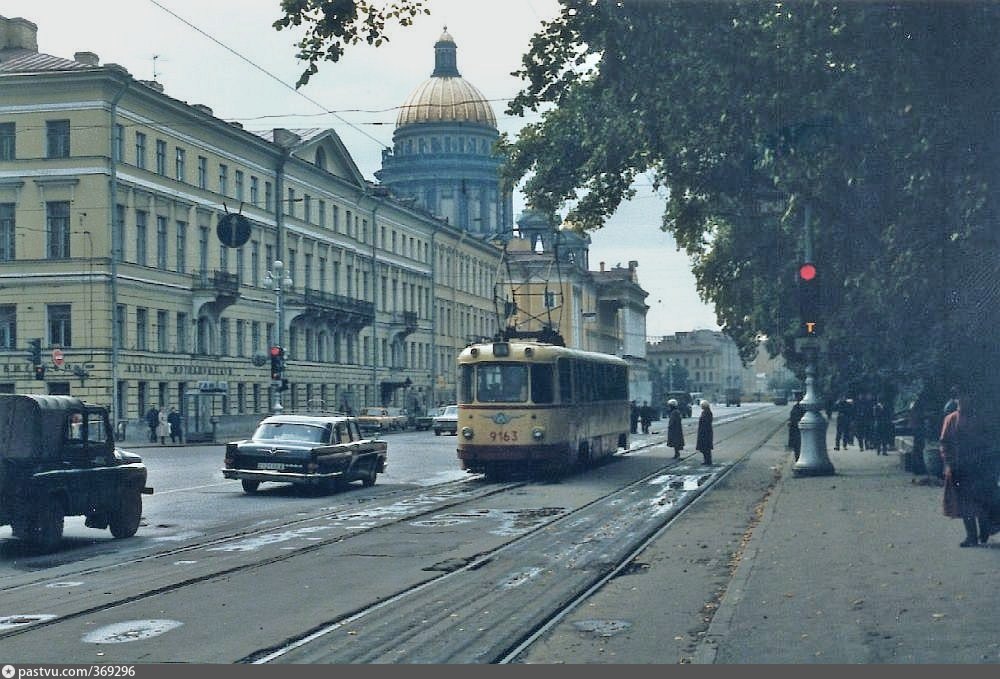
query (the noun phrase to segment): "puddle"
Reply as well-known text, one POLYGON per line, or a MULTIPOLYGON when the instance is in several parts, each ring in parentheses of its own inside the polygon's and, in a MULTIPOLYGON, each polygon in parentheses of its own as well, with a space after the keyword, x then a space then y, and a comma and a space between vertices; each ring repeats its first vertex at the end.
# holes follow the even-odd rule
POLYGON ((630 629, 632 625, 630 622, 623 620, 601 620, 593 619, 580 621, 573 623, 576 628, 581 631, 599 637, 610 637, 630 629))
POLYGON ((103 644, 114 643, 125 643, 152 638, 163 634, 182 625, 180 621, 168 620, 136 620, 117 623, 100 628, 87 633, 80 639, 85 643, 103 644))

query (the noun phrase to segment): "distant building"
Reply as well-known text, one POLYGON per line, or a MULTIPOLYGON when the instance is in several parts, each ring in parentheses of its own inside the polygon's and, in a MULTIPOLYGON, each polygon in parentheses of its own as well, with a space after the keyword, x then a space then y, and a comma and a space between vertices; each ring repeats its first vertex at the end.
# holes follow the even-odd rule
POLYGON ((687 376, 687 392, 702 392, 702 397, 714 402, 723 401, 726 388, 735 388, 744 393, 744 370, 736 343, 722 332, 702 329, 688 332, 680 332, 648 342, 646 349, 649 362, 662 375, 668 374, 671 364, 682 367, 687 376))

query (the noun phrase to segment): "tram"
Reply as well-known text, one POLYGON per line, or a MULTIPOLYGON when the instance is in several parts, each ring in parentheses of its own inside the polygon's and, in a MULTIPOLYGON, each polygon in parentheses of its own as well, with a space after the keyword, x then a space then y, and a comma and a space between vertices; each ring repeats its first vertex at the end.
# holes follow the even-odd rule
POLYGON ((524 336, 499 334, 494 341, 470 344, 458 356, 458 456, 463 469, 497 480, 513 475, 546 476, 563 474, 575 468, 592 465, 612 455, 619 447, 627 447, 629 430, 628 369, 626 361, 616 356, 566 348, 558 335, 542 332, 524 336))

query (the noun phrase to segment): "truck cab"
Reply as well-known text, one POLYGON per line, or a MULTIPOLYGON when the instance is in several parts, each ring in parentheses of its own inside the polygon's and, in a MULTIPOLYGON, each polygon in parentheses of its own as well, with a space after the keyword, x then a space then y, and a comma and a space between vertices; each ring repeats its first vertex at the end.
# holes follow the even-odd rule
POLYGON ((137 532, 142 514, 142 494, 151 494, 154 490, 146 486, 147 470, 139 456, 116 448, 107 408, 69 396, 11 394, 0 394, 0 525, 11 525, 13 535, 46 552, 54 550, 61 543, 65 516, 85 515, 87 527, 110 530, 115 538, 131 537, 137 532))

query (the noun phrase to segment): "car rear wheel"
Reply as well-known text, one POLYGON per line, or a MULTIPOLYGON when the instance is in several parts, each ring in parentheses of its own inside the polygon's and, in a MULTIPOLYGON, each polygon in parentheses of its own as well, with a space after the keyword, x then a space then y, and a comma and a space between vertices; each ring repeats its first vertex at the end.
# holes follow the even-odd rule
POLYGON ((131 492, 125 494, 120 500, 118 506, 109 518, 109 529, 114 538, 126 538, 135 535, 140 524, 142 511, 142 500, 140 492, 131 492))
POLYGON ((243 490, 246 494, 256 494, 260 484, 260 481, 244 479, 241 482, 243 490))
POLYGON ((362 480, 363 487, 371 487, 375 485, 377 478, 378 459, 373 456, 368 467, 367 474, 362 480))

